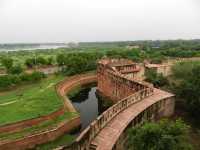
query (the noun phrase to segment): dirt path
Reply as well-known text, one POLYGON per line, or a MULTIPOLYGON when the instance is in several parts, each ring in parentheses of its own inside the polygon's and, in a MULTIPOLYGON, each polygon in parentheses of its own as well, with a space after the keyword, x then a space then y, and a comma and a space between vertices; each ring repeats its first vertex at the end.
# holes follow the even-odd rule
POLYGON ((0 106, 4 106, 15 103, 18 101, 16 100, 14 101, 8 102, 0 104, 0 106))

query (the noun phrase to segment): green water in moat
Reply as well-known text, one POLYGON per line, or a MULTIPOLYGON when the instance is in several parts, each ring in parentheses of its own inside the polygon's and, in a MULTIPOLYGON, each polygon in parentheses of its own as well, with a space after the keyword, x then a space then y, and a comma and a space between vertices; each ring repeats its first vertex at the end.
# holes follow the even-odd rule
POLYGON ((68 95, 72 103, 76 110, 80 113, 81 121, 81 128, 76 133, 70 134, 65 134, 59 138, 54 141, 43 144, 35 148, 37 150, 48 150, 56 148, 56 147, 70 144, 82 130, 83 130, 104 111, 110 106, 113 104, 109 102, 104 100, 101 96, 98 95, 96 84, 87 84, 71 91, 68 95))

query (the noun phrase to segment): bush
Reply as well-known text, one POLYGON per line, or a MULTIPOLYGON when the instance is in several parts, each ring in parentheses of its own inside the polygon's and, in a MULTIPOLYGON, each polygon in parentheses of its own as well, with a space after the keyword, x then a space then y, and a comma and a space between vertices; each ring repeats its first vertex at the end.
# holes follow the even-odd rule
POLYGON ((43 57, 39 56, 41 57, 36 58, 36 61, 37 65, 47 65, 48 64, 47 60, 43 57))
POLYGON ((101 57, 102 55, 98 53, 70 53, 70 54, 63 55, 65 54, 59 54, 57 57, 57 63, 61 66, 63 66, 63 73, 65 73, 67 75, 72 75, 88 71, 95 70, 96 68, 96 63, 97 59, 101 57))
POLYGON ((166 120, 162 120, 157 123, 147 123, 147 122, 143 125, 138 126, 129 130, 128 139, 128 148, 126 149, 133 150, 192 150, 192 146, 189 143, 187 139, 188 133, 188 127, 183 121, 179 120, 177 120, 174 122, 166 120))
POLYGON ((41 57, 34 58, 30 58, 26 59, 25 64, 27 67, 31 68, 37 65, 45 65, 52 64, 53 60, 54 59, 50 57, 47 59, 43 58, 45 57, 39 56, 41 57))
POLYGON ((19 85, 23 83, 34 82, 40 81, 41 79, 46 77, 44 73, 38 72, 33 72, 32 74, 28 74, 26 73, 19 75, 10 75, 0 76, 0 89, 3 90, 10 88, 13 86, 19 85))
POLYGON ((40 81, 41 79, 46 77, 44 73, 40 72, 34 72, 31 74, 26 74, 28 73, 23 74, 20 76, 21 80, 26 82, 29 81, 29 82, 40 81))
POLYGON ((9 73, 14 74, 21 74, 23 72, 23 68, 19 65, 15 66, 14 66, 9 69, 9 73))
POLYGON ((48 57, 47 59, 47 63, 48 65, 52 65, 54 61, 53 57, 48 57))
POLYGON ((164 74, 158 73, 157 74, 155 70, 147 70, 146 72, 145 70, 146 81, 153 83, 155 87, 161 87, 167 85, 168 85, 168 79, 167 78, 162 75, 164 74))
POLYGON ((200 74, 200 63, 198 62, 188 62, 183 66, 179 65, 181 66, 177 65, 173 70, 173 74, 176 81, 180 81, 174 85, 174 90, 176 93, 176 95, 183 99, 187 109, 191 114, 193 118, 194 117, 197 118, 198 121, 200 118, 199 114, 200 114, 200 74), (184 68, 184 66, 191 66, 189 67, 191 68, 184 68))
POLYGON ((9 58, 3 58, 1 59, 1 63, 7 70, 8 71, 13 65, 13 59, 9 58))
POLYGON ((0 86, 1 90, 2 88, 6 88, 12 85, 12 82, 9 76, 8 75, 6 76, 0 76, 0 86))
POLYGON ((46 77, 46 75, 44 73, 40 72, 32 72, 34 73, 30 74, 30 78, 31 80, 29 81, 40 81, 41 79, 46 77))
POLYGON ((36 65, 36 60, 33 58, 28 58, 27 60, 26 58, 25 65, 29 68, 31 68, 36 65))

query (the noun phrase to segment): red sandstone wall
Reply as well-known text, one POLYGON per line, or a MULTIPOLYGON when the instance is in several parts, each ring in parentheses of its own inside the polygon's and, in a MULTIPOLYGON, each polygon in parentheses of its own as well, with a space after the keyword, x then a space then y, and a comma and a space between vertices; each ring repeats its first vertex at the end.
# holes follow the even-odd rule
POLYGON ((104 96, 108 97, 115 102, 124 98, 134 93, 139 90, 141 90, 144 86, 140 84, 129 79, 125 78, 118 74, 110 71, 106 66, 100 65, 98 67, 97 77, 98 79, 98 88, 99 92, 103 94, 104 96))
POLYGON ((66 95, 69 92, 74 88, 80 85, 86 84, 89 83, 96 82, 97 80, 97 76, 94 74, 86 74, 84 75, 78 75, 68 78, 67 78, 58 84, 56 88, 57 90, 57 92, 61 99, 63 99, 64 105, 64 106, 68 111, 72 112, 76 112, 76 110, 75 109, 66 95))
POLYGON ((22 150, 30 148, 33 148, 35 145, 44 143, 49 141, 53 141, 54 140, 60 136, 64 134, 63 133, 69 132, 76 127, 78 127, 80 124, 80 118, 78 117, 69 121, 61 123, 57 128, 49 131, 44 132, 30 136, 26 137, 25 138, 10 142, 2 144, 0 144, 0 150, 22 150))
POLYGON ((65 110, 64 111, 64 107, 63 107, 57 111, 45 116, 43 116, 36 118, 22 121, 11 124, 6 125, 2 126, 0 126, 0 133, 3 132, 11 132, 9 133, 13 132, 20 131, 20 130, 25 128, 28 127, 39 124, 40 123, 44 121, 50 120, 55 118, 59 116, 64 114, 65 110))

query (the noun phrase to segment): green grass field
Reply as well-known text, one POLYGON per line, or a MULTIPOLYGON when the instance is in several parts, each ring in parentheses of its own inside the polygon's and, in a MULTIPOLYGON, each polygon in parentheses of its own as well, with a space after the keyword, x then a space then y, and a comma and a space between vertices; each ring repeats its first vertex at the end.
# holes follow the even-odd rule
POLYGON ((57 148, 60 146, 64 146, 68 145, 74 141, 75 137, 74 135, 66 134, 64 134, 64 135, 53 141, 37 146, 34 150, 49 150, 57 148))
POLYGON ((57 94, 55 88, 55 84, 62 80, 65 77, 61 76, 51 76, 47 78, 38 83, 33 84, 25 86, 19 87, 15 90, 0 93, 0 125, 2 125, 12 123, 23 120, 34 118, 41 116, 46 115, 57 110, 61 107, 62 107, 62 101, 57 94))

